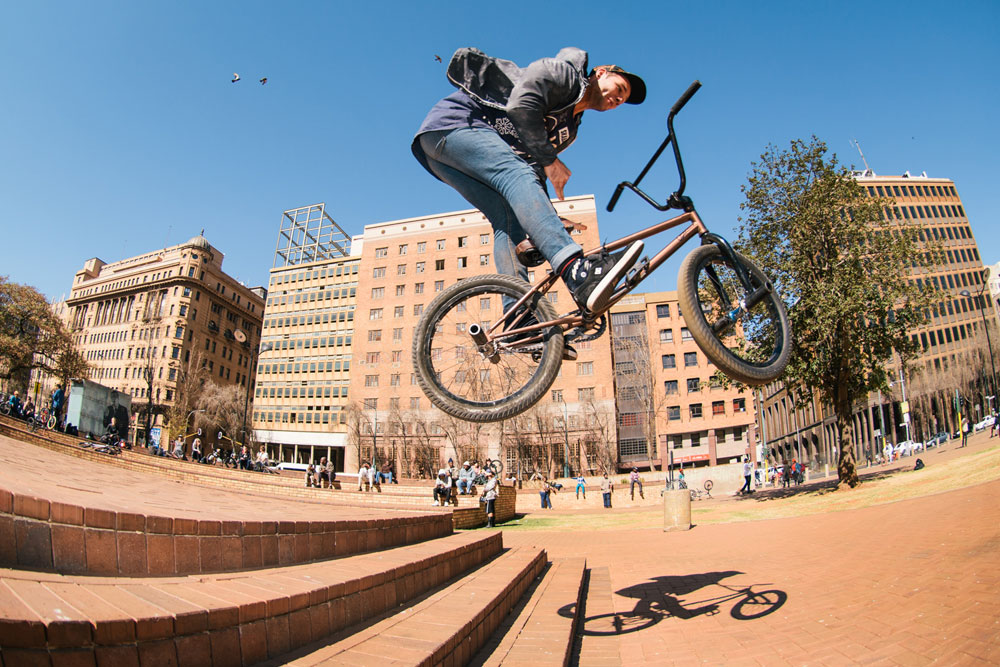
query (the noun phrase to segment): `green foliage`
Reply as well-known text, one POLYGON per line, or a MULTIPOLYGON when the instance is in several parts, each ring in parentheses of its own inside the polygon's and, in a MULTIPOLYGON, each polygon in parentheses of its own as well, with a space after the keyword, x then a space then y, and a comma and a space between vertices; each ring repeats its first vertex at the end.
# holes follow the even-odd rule
POLYGON ((873 391, 887 387, 886 365, 895 349, 906 359, 915 352, 908 331, 925 320, 925 311, 932 298, 932 287, 919 288, 909 281, 909 268, 926 248, 918 247, 920 228, 911 223, 889 220, 884 211, 893 201, 870 197, 820 140, 813 136, 810 141, 794 140, 786 151, 770 146, 754 165, 744 191, 738 247, 771 276, 788 303, 794 338, 793 354, 784 378, 785 385, 798 399, 807 400, 815 390, 836 412, 841 429, 840 480, 854 486, 857 482, 853 449, 848 440, 850 418, 855 407, 873 391))
POLYGON ((86 377, 88 373, 87 363, 75 348, 71 335, 40 292, 33 287, 9 281, 7 277, 0 275, 0 377, 7 379, 23 377, 31 369, 42 369, 58 377, 66 384, 71 377, 86 377))

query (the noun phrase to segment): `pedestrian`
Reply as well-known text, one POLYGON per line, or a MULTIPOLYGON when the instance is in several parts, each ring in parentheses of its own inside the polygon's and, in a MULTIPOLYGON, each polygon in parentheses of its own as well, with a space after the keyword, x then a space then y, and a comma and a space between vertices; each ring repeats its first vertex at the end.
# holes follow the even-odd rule
POLYGON ((786 458, 783 462, 781 473, 781 480, 783 488, 789 488, 790 484, 790 477, 791 473, 787 459, 786 458))
POLYGON ((498 482, 494 473, 491 469, 486 472, 486 482, 483 488, 482 499, 485 504, 485 509, 487 517, 487 527, 495 527, 495 502, 498 492, 497 490, 498 482))
POLYGON ((373 459, 367 471, 369 488, 376 490, 381 494, 381 477, 375 460, 373 459))
POLYGON ((552 509, 551 497, 552 487, 547 479, 543 479, 540 491, 541 509, 552 509))
POLYGON ((638 485, 641 499, 644 499, 643 486, 642 481, 639 475, 637 467, 633 467, 629 477, 630 483, 630 492, 631 500, 634 500, 634 493, 636 485, 638 485))
POLYGON ((564 200, 564 189, 571 173, 557 155, 574 142, 585 110, 610 111, 624 103, 639 104, 646 98, 646 86, 642 79, 613 64, 589 69, 587 52, 572 47, 563 49, 553 58, 543 58, 522 69, 510 61, 495 59, 473 48, 458 49, 448 65, 448 79, 459 89, 438 102, 428 113, 412 143, 412 153, 427 171, 457 191, 484 214, 493 227, 496 268, 501 273, 528 280, 527 265, 517 259, 516 247, 530 237, 536 250, 565 283, 577 305, 592 311, 604 306, 616 285, 642 253, 642 241, 634 241, 622 252, 584 257, 583 249, 573 241, 551 202, 545 183, 550 180, 558 200, 564 200))
POLYGON ((371 490, 369 471, 370 466, 368 462, 362 462, 358 472, 358 492, 365 491, 367 492, 371 490))
POLYGON ((969 432, 969 422, 967 418, 963 418, 962 423, 962 438, 960 447, 964 447, 967 445, 967 441, 969 432))
POLYGON ((743 465, 744 486, 738 492, 742 494, 750 493, 751 489, 750 487, 751 483, 751 465, 748 459, 744 458, 743 465))
POLYGON ((604 507, 607 508, 612 508, 612 501, 613 483, 609 478, 607 473, 604 473, 601 485, 604 507))
POLYGON ((575 478, 576 483, 575 494, 576 492, 576 497, 578 500, 582 492, 584 499, 586 499, 586 479, 581 475, 575 478))

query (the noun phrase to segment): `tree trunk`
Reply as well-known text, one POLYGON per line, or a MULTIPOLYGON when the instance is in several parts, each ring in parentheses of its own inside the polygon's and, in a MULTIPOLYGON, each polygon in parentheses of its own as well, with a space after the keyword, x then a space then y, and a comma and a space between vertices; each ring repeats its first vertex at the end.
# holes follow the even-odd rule
POLYGON ((850 404, 846 405, 838 405, 836 411, 839 434, 838 473, 838 482, 842 489, 845 484, 851 488, 856 487, 860 482, 857 472, 855 448, 851 439, 851 415, 850 404))

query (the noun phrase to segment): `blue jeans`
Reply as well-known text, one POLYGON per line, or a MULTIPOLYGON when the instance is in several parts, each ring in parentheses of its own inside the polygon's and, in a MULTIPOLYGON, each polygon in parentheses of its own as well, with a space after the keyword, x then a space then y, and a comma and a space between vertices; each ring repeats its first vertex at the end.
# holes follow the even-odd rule
POLYGON ((611 501, 611 492, 605 492, 601 495, 603 495, 604 507, 607 508, 612 508, 611 501))
POLYGON ((494 131, 480 128, 460 128, 424 133, 418 138, 432 173, 444 182, 450 185, 488 218, 494 230, 494 253, 497 270, 501 273, 519 277, 527 282, 527 269, 516 259, 515 246, 529 235, 535 246, 552 266, 557 268, 565 261, 582 251, 565 230, 535 171, 494 131))
POLYGON ((473 484, 472 485, 472 480, 465 478, 460 478, 457 483, 458 487, 460 493, 464 495, 469 493, 473 484))
POLYGON ((543 509, 547 508, 551 509, 552 507, 549 491, 540 491, 541 508, 543 509))

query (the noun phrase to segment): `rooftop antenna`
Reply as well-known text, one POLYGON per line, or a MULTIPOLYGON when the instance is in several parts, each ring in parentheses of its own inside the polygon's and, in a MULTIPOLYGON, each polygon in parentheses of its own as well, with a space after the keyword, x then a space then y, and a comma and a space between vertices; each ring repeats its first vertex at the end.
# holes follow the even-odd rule
POLYGON ((865 167, 865 171, 868 173, 874 174, 870 168, 863 153, 859 143, 856 139, 852 139, 850 143, 853 143, 857 149, 861 157, 863 163, 865 167))

